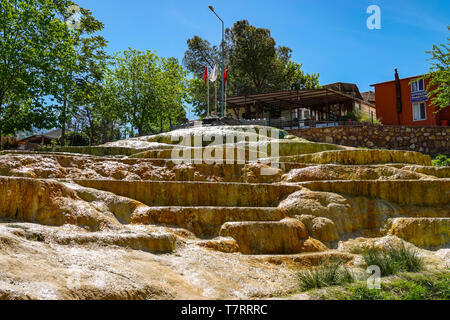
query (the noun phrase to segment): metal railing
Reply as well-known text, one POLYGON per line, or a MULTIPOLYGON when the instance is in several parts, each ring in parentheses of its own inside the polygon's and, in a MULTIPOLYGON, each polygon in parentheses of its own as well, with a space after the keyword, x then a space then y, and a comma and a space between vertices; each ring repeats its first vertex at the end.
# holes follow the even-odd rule
MULTIPOLYGON (((280 118, 270 118, 268 119, 233 119, 233 123, 228 123, 231 125, 235 125, 239 124, 244 125, 255 125, 275 127, 281 129, 299 129, 331 127, 340 126, 350 126, 373 125, 369 122, 365 123, 354 121, 321 121, 309 119, 303 120, 288 120, 280 118)), ((194 127, 196 121, 190 121, 183 124, 175 125, 170 128, 170 131, 176 130, 178 129, 194 127)), ((226 122, 221 124, 202 124, 205 126, 226 125, 226 122)))
POLYGON ((240 120, 242 124, 251 125, 264 125, 274 127, 281 129, 291 129, 314 128, 330 127, 339 126, 351 126, 364 125, 365 123, 358 122, 352 121, 320 121, 308 119, 304 120, 290 120, 275 118, 277 119, 266 119, 244 120, 240 120))

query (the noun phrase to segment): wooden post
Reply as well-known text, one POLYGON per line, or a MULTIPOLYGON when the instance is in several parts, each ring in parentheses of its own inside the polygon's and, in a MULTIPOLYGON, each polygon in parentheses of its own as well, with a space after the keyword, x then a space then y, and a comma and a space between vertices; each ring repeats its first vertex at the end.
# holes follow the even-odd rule
POLYGON ((326 115, 327 127, 328 127, 330 119, 330 110, 328 96, 328 89, 326 92, 326 98, 327 108, 326 115))
POLYGON ((290 127, 292 130, 292 120, 293 122, 292 113, 292 106, 289 107, 290 117, 290 127))
MULTIPOLYGON (((248 113, 246 99, 246 95, 244 99, 244 104, 245 114, 247 114, 248 113)), ((244 118, 245 120, 245 115, 244 118)))

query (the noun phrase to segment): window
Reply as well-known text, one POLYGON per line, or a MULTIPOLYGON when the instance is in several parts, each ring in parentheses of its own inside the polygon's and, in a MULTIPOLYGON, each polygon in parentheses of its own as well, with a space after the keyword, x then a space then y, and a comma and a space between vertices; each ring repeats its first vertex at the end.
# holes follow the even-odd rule
POLYGON ((421 92, 425 90, 424 84, 424 80, 422 79, 418 79, 411 82, 411 91, 414 92, 421 92))
POLYGON ((309 110, 305 110, 304 113, 304 119, 310 119, 310 114, 309 110))
POLYGON ((422 103, 414 103, 413 106, 413 120, 415 121, 426 120, 426 103, 424 102, 420 102, 422 103))

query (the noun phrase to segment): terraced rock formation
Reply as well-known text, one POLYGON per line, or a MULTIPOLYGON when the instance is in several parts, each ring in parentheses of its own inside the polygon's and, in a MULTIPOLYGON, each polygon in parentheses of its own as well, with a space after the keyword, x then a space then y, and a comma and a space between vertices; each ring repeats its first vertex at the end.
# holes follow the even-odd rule
POLYGON ((296 288, 295 271, 304 266, 318 264, 325 258, 345 258, 351 265, 358 256, 357 247, 385 239, 408 242, 420 248, 420 252, 438 265, 445 266, 450 239, 450 168, 433 168, 429 157, 415 152, 356 149, 334 145, 313 143, 270 128, 225 126, 184 129, 159 135, 129 139, 95 147, 69 147, 28 152, 0 152, 0 299, 89 299, 262 298, 288 294, 296 288))

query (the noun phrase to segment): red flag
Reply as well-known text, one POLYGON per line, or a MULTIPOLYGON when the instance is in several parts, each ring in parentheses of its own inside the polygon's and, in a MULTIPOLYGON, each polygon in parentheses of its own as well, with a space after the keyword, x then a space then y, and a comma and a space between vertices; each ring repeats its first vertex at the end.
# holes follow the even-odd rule
POLYGON ((208 66, 206 66, 204 76, 205 84, 207 84, 208 78, 208 66))
POLYGON ((228 79, 228 67, 230 66, 227 65, 224 72, 224 82, 226 83, 228 79))

